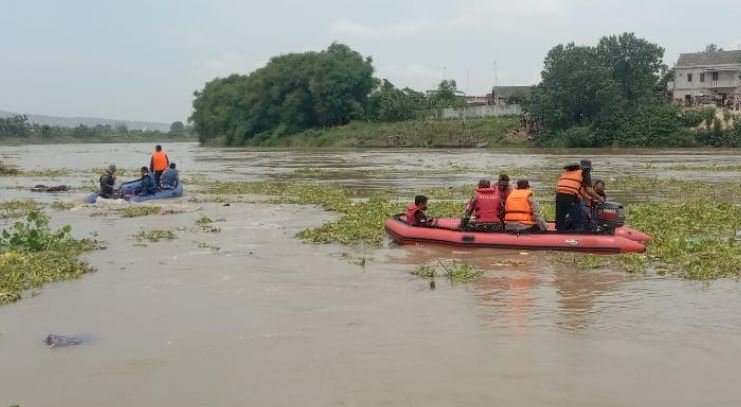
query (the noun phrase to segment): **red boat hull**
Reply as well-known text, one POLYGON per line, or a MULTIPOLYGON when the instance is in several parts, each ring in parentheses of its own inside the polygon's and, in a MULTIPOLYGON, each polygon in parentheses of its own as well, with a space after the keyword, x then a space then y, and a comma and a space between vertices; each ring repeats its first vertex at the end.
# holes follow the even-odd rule
POLYGON ((575 251, 598 253, 641 253, 645 251, 645 247, 642 243, 617 235, 549 233, 518 234, 503 232, 465 232, 445 227, 450 225, 449 219, 439 219, 440 227, 436 228, 414 227, 401 220, 393 218, 386 221, 385 228, 390 237, 399 244, 438 244, 468 247, 519 249, 552 250, 575 251))
MULTIPOLYGON (((638 230, 625 226, 615 229, 615 236, 619 236, 638 242, 645 243, 650 240, 650 236, 638 230)), ((458 218, 439 218, 437 222, 438 226, 445 229, 458 230, 461 220, 458 218)), ((549 222, 547 224, 549 231, 555 231, 555 223, 549 222)), ((403 215, 401 219, 404 219, 403 215)))

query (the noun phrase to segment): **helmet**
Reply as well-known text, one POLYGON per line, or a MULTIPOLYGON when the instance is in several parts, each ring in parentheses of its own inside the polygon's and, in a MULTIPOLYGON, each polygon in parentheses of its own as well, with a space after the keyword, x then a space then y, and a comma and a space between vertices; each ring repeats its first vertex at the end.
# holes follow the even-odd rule
POLYGON ((112 173, 115 173, 117 169, 116 165, 114 164, 110 164, 108 167, 108 171, 112 173))

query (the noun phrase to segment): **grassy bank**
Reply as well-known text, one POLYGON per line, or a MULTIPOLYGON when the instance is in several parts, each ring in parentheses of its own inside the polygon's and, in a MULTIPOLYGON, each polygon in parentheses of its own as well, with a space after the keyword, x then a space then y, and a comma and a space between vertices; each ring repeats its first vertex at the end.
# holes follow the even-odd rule
MULTIPOLYGON (((505 137, 519 126, 519 119, 515 117, 498 117, 494 118, 436 120, 417 120, 389 123, 355 121, 346 125, 324 129, 310 129, 297 134, 284 136, 274 135, 266 135, 252 139, 248 145, 263 147, 333 147, 342 148, 365 147, 425 147, 429 148, 456 147, 474 147, 479 146, 513 144, 505 137)), ((209 143, 218 145, 220 141, 209 143)))

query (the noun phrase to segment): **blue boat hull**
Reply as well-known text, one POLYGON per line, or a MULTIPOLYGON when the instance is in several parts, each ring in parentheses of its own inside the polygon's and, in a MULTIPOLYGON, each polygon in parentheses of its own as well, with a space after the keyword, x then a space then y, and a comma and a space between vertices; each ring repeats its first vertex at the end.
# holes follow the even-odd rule
MULTIPOLYGON (((130 195, 124 199, 126 199, 132 202, 142 202, 152 200, 164 199, 181 197, 183 194, 183 186, 181 182, 175 189, 169 190, 160 190, 153 194, 149 195, 133 195, 135 190, 139 185, 140 181, 132 181, 121 185, 120 191, 125 195, 130 195)), ((85 199, 87 203, 95 203, 99 197, 97 193, 91 193, 85 199)))

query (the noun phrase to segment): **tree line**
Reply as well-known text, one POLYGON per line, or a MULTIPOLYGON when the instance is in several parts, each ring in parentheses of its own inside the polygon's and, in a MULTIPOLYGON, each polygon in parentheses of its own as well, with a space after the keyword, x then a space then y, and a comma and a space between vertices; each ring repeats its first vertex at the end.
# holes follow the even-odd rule
MULTIPOLYGON (((704 145, 741 147, 741 125, 732 125, 730 114, 718 119, 713 108, 700 111, 683 109, 670 103, 666 86, 674 73, 662 62, 664 49, 629 32, 618 36, 603 37, 595 46, 581 46, 571 43, 554 47, 545 58, 541 79, 524 107, 532 119, 539 121, 546 130, 535 141, 541 145, 570 147, 641 146, 683 146, 704 145)), ((717 47, 710 45, 705 52, 717 52, 717 47)))
POLYGON ((29 122, 26 115, 17 115, 5 118, 0 118, 0 138, 28 139, 51 140, 76 139, 94 141, 98 140, 119 138, 154 139, 165 136, 172 137, 192 137, 193 133, 192 126, 187 126, 181 121, 173 122, 170 127, 170 131, 166 133, 156 130, 135 130, 129 129, 123 123, 115 126, 106 125, 67 127, 43 125, 29 122))
POLYGON ((236 74, 208 82, 203 89, 195 92, 191 120, 202 143, 219 138, 228 145, 241 145, 261 138, 293 134, 308 129, 343 125, 355 120, 390 122, 409 120, 427 115, 433 109, 462 104, 455 80, 442 81, 435 92, 423 93, 408 88, 400 89, 387 80, 379 80, 373 76, 372 58, 363 56, 344 44, 333 43, 327 49, 317 52, 292 53, 274 57, 263 67, 247 75, 236 74))
MULTIPOLYGON (((557 44, 545 57, 540 83, 533 88, 532 96, 522 101, 529 120, 538 123, 539 134, 533 139, 535 143, 546 146, 582 147, 631 146, 679 146, 708 145, 741 146, 741 127, 728 118, 707 120, 700 117, 708 113, 685 110, 670 104, 666 86, 674 74, 663 62, 664 48, 630 33, 604 37, 595 45, 557 44)), ((343 125, 355 120, 374 122, 396 122, 431 117, 440 108, 466 105, 454 80, 443 80, 434 91, 424 93, 408 88, 399 89, 387 80, 375 78, 372 58, 363 56, 346 45, 335 43, 320 52, 292 53, 274 57, 263 67, 247 75, 236 74, 208 82, 203 89, 195 92, 191 120, 201 142, 217 141, 229 145, 258 144, 262 140, 289 135, 307 130, 343 125)), ((714 52, 719 49, 711 44, 705 52, 714 52)))

